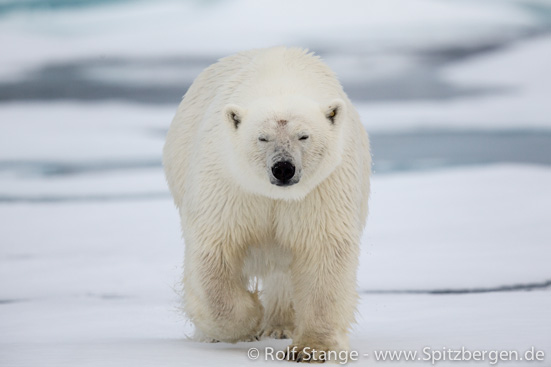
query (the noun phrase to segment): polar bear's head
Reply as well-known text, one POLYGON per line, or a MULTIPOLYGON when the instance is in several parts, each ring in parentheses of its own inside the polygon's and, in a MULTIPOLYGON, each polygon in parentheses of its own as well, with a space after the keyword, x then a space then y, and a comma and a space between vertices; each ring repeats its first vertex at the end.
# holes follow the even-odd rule
POLYGON ((346 105, 342 99, 334 99, 326 103, 318 103, 306 98, 296 97, 258 99, 248 106, 229 104, 222 110, 231 138, 227 141, 231 144, 225 152, 227 161, 233 175, 241 185, 249 191, 276 199, 301 199, 332 172, 340 164, 342 157, 342 126, 346 119, 346 105))

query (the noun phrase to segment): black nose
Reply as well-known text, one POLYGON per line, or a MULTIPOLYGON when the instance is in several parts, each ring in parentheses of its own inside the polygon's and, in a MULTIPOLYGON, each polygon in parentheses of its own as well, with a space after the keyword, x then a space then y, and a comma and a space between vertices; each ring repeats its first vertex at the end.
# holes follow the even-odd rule
POLYGON ((272 172, 274 177, 280 181, 283 182, 289 181, 294 175, 295 173, 295 167, 291 162, 287 161, 282 161, 275 163, 272 167, 272 172))

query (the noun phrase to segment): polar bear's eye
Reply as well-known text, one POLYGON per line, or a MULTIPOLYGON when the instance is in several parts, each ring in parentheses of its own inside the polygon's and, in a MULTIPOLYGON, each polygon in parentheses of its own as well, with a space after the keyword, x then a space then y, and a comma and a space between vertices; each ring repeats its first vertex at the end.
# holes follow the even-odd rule
POLYGON ((237 128, 237 127, 241 121, 240 120, 236 113, 231 113, 231 119, 232 119, 234 123, 236 128, 237 128))
POLYGON ((268 142, 267 138, 263 137, 259 137, 259 139, 258 140, 262 142, 268 142))
POLYGON ((299 140, 306 140, 310 137, 308 135, 304 135, 300 137, 299 136, 299 140))
POLYGON ((326 115, 329 120, 333 123, 334 123, 335 117, 337 113, 338 108, 334 108, 326 115))

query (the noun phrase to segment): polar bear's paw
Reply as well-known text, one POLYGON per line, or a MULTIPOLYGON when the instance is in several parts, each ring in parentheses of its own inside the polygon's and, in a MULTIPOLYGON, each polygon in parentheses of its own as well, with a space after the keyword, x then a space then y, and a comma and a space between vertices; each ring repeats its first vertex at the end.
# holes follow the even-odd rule
POLYGON ((276 326, 274 327, 266 327, 261 331, 259 335, 258 334, 259 339, 291 339, 292 337, 292 332, 291 328, 283 326, 276 326))
POLYGON ((194 341, 206 343, 219 343, 220 341, 214 338, 208 336, 203 333, 198 329, 195 329, 195 331, 194 335, 190 339, 194 341))

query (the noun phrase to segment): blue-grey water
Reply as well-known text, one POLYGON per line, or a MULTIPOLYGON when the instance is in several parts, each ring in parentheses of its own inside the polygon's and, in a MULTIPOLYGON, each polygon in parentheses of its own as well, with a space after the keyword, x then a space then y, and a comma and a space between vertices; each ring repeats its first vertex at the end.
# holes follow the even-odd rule
MULTIPOLYGON (((498 131, 486 131, 468 130, 460 131, 438 130, 424 130, 418 131, 391 133, 370 133, 374 173, 381 174, 403 171, 432 170, 448 167, 495 164, 529 164, 551 166, 551 131, 518 130, 498 131)), ((90 173, 145 169, 161 167, 160 153, 159 157, 143 160, 111 160, 76 162, 41 160, 0 160, 0 173, 8 173, 23 177, 36 176, 50 177, 55 176, 69 176, 90 173)), ((164 139, 164 131, 157 133, 159 139, 164 139)))
POLYGON ((105 4, 111 4, 119 2, 124 2, 130 0, 4 0, 0 2, 0 16, 1 16, 16 12, 45 11, 54 11, 62 9, 90 7, 105 4))
MULTIPOLYGON (((508 131, 460 131, 428 130, 397 133, 374 133, 370 135, 374 165, 373 170, 375 175, 407 171, 423 171, 465 166, 476 166, 492 164, 529 164, 551 166, 551 131, 541 131, 516 130, 508 131)), ((120 160, 75 162, 71 163, 65 162, 36 160, 14 161, 0 160, 0 174, 16 175, 21 177, 40 176, 45 178, 55 176, 70 176, 90 173, 157 168, 161 169, 160 156, 145 160, 120 160)), ((168 196, 168 192, 153 192, 138 194, 75 195, 59 195, 39 197, 33 196, 0 196, 0 202, 55 202, 78 201, 100 201, 150 199, 168 196)), ((156 135, 161 139, 165 136, 163 131, 156 135)))

